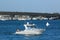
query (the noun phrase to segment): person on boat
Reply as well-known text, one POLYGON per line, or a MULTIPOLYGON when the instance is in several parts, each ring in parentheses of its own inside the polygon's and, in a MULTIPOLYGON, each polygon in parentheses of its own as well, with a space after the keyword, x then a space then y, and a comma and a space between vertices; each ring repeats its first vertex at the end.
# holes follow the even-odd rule
POLYGON ((17 33, 18 32, 21 30, 17 29, 17 33))

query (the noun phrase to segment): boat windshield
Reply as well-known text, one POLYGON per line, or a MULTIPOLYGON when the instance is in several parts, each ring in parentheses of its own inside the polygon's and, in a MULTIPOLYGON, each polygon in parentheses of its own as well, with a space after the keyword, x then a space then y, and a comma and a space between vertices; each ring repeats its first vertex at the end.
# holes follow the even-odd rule
POLYGON ((26 26, 29 28, 36 28, 36 26, 26 26))

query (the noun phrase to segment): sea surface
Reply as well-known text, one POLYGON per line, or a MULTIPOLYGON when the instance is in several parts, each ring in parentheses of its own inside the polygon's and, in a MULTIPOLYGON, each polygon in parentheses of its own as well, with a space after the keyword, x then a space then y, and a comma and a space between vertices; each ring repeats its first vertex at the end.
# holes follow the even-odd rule
POLYGON ((60 20, 20 20, 22 21, 15 20, 11 20, 1 21, 0 19, 0 40, 60 40, 60 20), (40 28, 38 29, 42 28, 47 30, 45 31, 40 35, 17 35, 13 33, 15 33, 17 29, 24 30, 25 29, 23 25, 28 22, 37 24, 36 25, 36 28, 40 28), (50 25, 47 27, 46 25, 47 21, 50 25))

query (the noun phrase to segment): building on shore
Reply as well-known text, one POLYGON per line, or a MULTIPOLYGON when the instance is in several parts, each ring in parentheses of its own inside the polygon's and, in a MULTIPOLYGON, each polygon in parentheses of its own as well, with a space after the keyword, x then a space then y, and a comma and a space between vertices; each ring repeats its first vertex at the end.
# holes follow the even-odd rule
POLYGON ((26 12, 0 12, 0 20, 55 20, 60 19, 60 14, 56 13, 50 14, 52 13, 38 13, 26 12))

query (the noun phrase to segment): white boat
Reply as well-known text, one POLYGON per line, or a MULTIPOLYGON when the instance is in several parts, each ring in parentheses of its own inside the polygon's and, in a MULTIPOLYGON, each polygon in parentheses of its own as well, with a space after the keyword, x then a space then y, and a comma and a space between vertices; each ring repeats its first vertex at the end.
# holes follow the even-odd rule
POLYGON ((44 29, 39 29, 35 28, 35 24, 29 24, 29 22, 26 23, 28 24, 24 24, 25 30, 24 31, 20 31, 18 28, 17 31, 16 30, 15 34, 21 34, 32 35, 36 35, 41 34, 46 30, 44 29))
POLYGON ((50 25, 47 21, 46 26, 48 27, 50 25))

